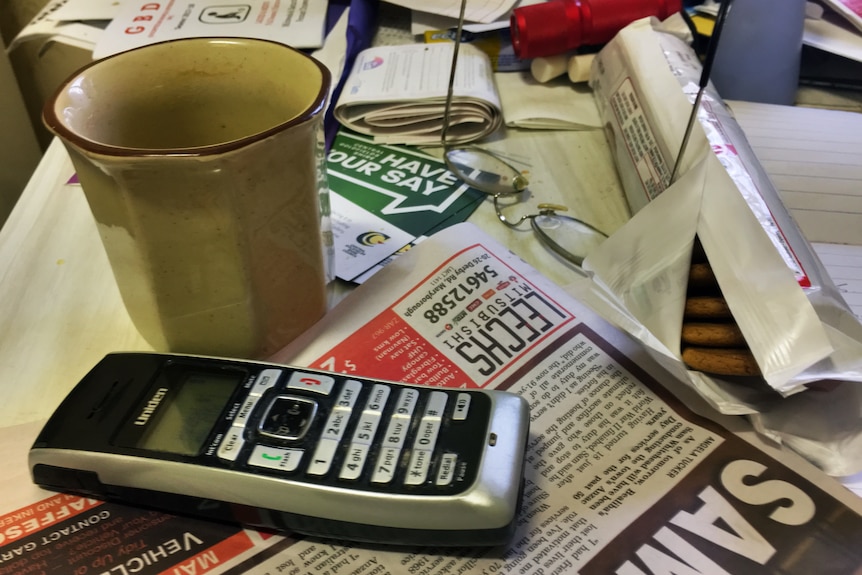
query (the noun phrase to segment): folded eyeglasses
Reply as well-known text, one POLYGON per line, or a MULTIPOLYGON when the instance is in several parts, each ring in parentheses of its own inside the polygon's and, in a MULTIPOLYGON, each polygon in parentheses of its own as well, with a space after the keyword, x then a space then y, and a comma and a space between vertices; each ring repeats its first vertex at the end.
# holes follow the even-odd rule
POLYGON ((538 212, 514 218, 507 217, 504 213, 505 209, 519 202, 521 194, 527 191, 529 183, 526 177, 517 169, 499 155, 488 150, 472 145, 460 145, 457 139, 449 136, 454 83, 465 15, 466 0, 462 0, 450 70, 441 137, 444 150, 444 161, 451 172, 470 186, 491 196, 498 219, 508 227, 517 229, 528 219, 532 229, 540 240, 555 253, 575 266, 578 271, 587 253, 608 236, 593 226, 577 218, 559 213, 569 210, 565 206, 541 202, 537 207, 538 212))

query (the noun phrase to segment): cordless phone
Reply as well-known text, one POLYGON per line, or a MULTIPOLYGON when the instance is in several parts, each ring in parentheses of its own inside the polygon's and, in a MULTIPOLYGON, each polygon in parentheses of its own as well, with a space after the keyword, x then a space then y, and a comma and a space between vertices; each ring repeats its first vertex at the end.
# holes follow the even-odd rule
POLYGON ((523 397, 499 391, 418 386, 261 362, 156 353, 116 353, 107 355, 78 383, 47 422, 28 454, 33 481, 46 488, 248 525, 364 542, 440 545, 495 545, 507 542, 513 532, 520 501, 530 411, 523 397))

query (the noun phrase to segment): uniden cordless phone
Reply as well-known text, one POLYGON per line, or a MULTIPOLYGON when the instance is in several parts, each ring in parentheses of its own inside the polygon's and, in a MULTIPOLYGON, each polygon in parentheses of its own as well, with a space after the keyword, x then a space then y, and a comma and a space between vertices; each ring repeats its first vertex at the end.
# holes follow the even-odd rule
POLYGON ((498 391, 437 388, 402 384, 267 363, 168 354, 120 353, 107 355, 77 385, 47 422, 29 453, 33 481, 47 488, 222 520, 236 521, 252 526, 369 542, 440 545, 494 545, 506 542, 512 534, 519 505, 529 420, 528 404, 517 395, 498 391))

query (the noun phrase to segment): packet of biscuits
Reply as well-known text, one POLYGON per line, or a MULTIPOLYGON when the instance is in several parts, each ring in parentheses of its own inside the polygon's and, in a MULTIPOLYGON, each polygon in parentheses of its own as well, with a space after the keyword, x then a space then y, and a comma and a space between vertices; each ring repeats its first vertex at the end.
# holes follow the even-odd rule
POLYGON ((759 430, 781 441, 794 442, 822 467, 841 470, 840 459, 829 456, 853 443, 852 457, 862 457, 862 434, 858 421, 862 395, 862 328, 787 210, 726 105, 710 84, 704 95, 676 181, 669 181, 699 85, 700 64, 690 47, 674 35, 663 32, 654 20, 645 19, 628 26, 597 55, 590 80, 633 217, 587 257, 584 264, 592 280, 574 288, 577 296, 643 343, 650 354, 723 413, 750 415, 759 430), (803 417, 806 429, 797 427, 803 417))

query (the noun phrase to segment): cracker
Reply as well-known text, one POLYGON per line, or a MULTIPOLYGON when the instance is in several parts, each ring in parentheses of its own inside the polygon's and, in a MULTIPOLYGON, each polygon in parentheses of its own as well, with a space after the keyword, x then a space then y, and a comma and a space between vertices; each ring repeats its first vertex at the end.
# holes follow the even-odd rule
POLYGON ((685 319, 732 320, 732 315, 725 299, 720 296, 693 296, 686 299, 684 312, 685 319))
POLYGON ((696 236, 692 251, 681 336, 682 360, 691 369, 713 375, 732 376, 761 376, 759 367, 726 301, 700 241, 696 236))
POLYGON ((762 374, 750 349, 690 347, 683 348, 682 355, 683 360, 691 369, 717 375, 736 376, 757 376, 762 374))
POLYGON ((699 322, 688 322, 683 324, 681 338, 683 345, 714 347, 743 348, 747 347, 745 339, 740 329, 735 323, 699 322))
POLYGON ((718 288, 718 284, 711 266, 707 263, 693 263, 690 268, 688 280, 688 285, 689 289, 702 290, 718 288))

